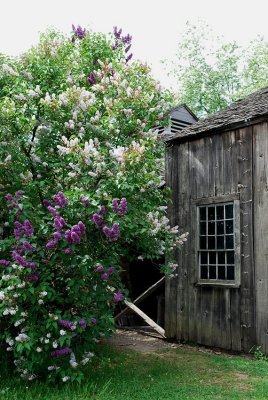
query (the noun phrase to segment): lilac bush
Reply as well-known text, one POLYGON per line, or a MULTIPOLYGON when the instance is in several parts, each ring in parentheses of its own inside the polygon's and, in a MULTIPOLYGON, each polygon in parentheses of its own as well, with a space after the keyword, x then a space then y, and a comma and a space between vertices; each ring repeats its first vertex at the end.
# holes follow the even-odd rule
POLYGON ((16 59, 0 56, 0 205, 0 269, 0 352, 7 351, 14 363, 16 372, 24 379, 46 378, 63 382, 82 379, 83 368, 92 359, 96 343, 100 337, 110 334, 113 328, 113 309, 124 299, 125 293, 120 278, 120 266, 135 259, 159 259, 167 256, 170 261, 162 266, 163 270, 173 273, 177 267, 172 260, 172 253, 187 239, 177 226, 172 226, 166 215, 167 190, 163 188, 164 148, 154 127, 167 123, 166 112, 171 105, 169 96, 151 76, 147 65, 134 60, 130 52, 132 37, 116 27, 110 36, 90 32, 80 26, 76 26, 68 37, 51 30, 41 36, 38 45, 16 59))

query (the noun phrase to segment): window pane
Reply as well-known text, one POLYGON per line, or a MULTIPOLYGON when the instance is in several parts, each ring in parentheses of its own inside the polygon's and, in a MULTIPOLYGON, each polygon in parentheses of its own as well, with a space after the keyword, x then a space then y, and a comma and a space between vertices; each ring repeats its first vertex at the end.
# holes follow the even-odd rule
POLYGON ((208 220, 215 220, 215 208, 213 205, 212 207, 208 207, 208 220))
POLYGON ((209 269, 209 279, 216 279, 216 266, 211 266, 210 264, 209 269))
POLYGON ((203 279, 207 279, 208 277, 208 266, 204 265, 201 265, 200 272, 200 278, 203 279))
POLYGON ((209 264, 216 264, 216 252, 209 252, 209 264))
POLYGON ((217 249, 224 249, 224 236, 217 236, 217 249))
POLYGON ((200 220, 204 220, 208 219, 206 217, 206 207, 200 207, 199 211, 200 209, 200 220))
POLYGON ((224 233, 224 223, 222 220, 221 222, 217 222, 217 235, 225 234, 224 233))
POLYGON ((233 235, 226 235, 226 248, 228 249, 232 249, 234 248, 234 244, 233 235))
POLYGON ((226 279, 225 276, 225 266, 221 265, 219 266, 218 267, 218 279, 224 280, 226 279))
POLYGON ((201 260, 201 264, 208 264, 208 253, 206 252, 201 252, 201 258, 200 256, 201 260))
POLYGON ((221 220, 224 219, 224 206, 217 206, 217 220, 221 220))
POLYGON ((200 235, 206 235, 206 222, 200 222, 200 235))
POLYGON ((200 249, 206 249, 207 248, 206 245, 206 237, 205 236, 201 236, 200 239, 200 249))
POLYGON ((215 222, 209 222, 208 225, 208 235, 215 235, 215 222))
POLYGON ((233 205, 231 204, 227 205, 225 207, 225 217, 226 219, 233 218, 233 205))
POLYGON ((235 279, 234 272, 234 266, 227 266, 227 280, 233 280, 235 279))
POLYGON ((225 264, 225 252, 218 252, 218 264, 225 264))
POLYGON ((225 233, 228 234, 232 234, 233 232, 233 220, 228 220, 226 221, 225 222, 225 233))
POLYGON ((215 249, 215 237, 208 237, 208 249, 215 249))
POLYGON ((231 251, 227 252, 227 263, 230 264, 234 264, 234 251, 231 251))

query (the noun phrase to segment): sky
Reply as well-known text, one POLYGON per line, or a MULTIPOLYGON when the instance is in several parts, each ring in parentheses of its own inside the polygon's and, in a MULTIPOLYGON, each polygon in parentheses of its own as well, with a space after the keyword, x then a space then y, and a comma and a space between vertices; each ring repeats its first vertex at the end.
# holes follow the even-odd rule
POLYGON ((258 35, 263 35, 268 41, 268 27, 267 20, 268 4, 267 0, 255 0, 251 2, 244 0, 144 0, 71 0, 0 0, 0 53, 12 55, 17 55, 26 50, 38 42, 39 33, 50 27, 54 27, 63 32, 70 33, 72 24, 82 26, 95 31, 107 33, 112 31, 114 26, 122 27, 124 34, 130 33, 133 38, 133 49, 134 57, 148 63, 152 68, 152 72, 156 79, 164 86, 176 90, 174 78, 168 77, 167 71, 161 60, 166 60, 170 64, 175 57, 176 49, 187 21, 196 24, 200 21, 207 23, 216 34, 224 36, 226 40, 235 40, 239 43, 245 44, 258 35))

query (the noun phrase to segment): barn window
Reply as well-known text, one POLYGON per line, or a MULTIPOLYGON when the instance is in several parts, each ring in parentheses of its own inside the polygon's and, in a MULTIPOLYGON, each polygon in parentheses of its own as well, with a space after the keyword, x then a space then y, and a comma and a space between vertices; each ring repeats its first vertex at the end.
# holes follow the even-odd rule
POLYGON ((239 261, 240 257, 239 250, 239 201, 233 201, 231 202, 199 205, 197 208, 198 224, 198 267, 199 283, 224 284, 239 285, 240 275, 239 261))

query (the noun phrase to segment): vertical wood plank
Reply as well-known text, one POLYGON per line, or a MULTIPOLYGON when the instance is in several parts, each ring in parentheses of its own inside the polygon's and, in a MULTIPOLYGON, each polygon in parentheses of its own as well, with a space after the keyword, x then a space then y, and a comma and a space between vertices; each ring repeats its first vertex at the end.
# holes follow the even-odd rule
POLYGON ((268 217, 268 123, 262 123, 253 127, 253 155, 254 165, 253 169, 254 173, 254 242, 255 268, 256 300, 256 328, 257 342, 262 348, 263 352, 268 353, 268 267, 268 217))

